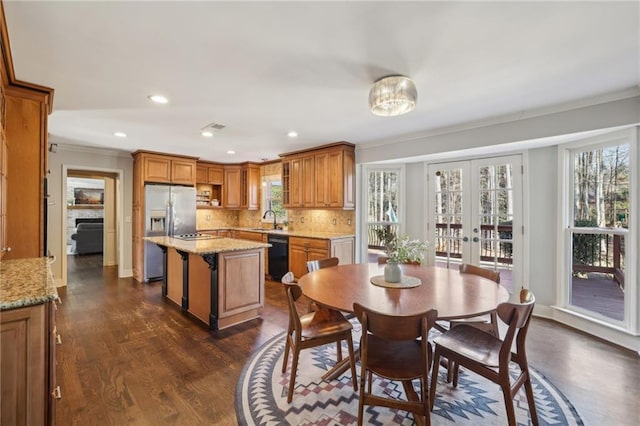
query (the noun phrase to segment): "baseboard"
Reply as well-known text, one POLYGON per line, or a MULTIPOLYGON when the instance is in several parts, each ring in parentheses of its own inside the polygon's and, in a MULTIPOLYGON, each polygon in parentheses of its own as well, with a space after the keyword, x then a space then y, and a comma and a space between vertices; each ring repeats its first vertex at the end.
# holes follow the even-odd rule
POLYGON ((55 284, 56 288, 64 287, 68 286, 67 285, 66 281, 61 278, 56 278, 58 279, 53 279, 55 280, 55 284))
POLYGON ((132 268, 128 269, 123 269, 122 271, 122 275, 118 278, 128 278, 133 276, 133 272, 132 268))

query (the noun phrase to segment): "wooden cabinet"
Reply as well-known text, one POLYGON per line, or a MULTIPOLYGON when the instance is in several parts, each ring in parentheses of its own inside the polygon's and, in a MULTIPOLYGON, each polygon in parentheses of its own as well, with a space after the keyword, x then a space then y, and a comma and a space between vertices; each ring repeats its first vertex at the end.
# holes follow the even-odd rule
POLYGON ((196 170, 196 195, 197 197, 196 204, 198 208, 222 208, 224 172, 223 165, 219 165, 211 163, 198 162, 196 170), (213 206, 210 202, 214 201, 213 206))
POLYGON ((250 163, 244 163, 240 165, 224 165, 223 206, 229 209, 245 209, 254 210, 259 208, 260 204, 259 194, 260 182, 260 168, 258 164, 250 163))
POLYGON ((241 209, 241 177, 242 175, 241 166, 237 165, 230 165, 224 167, 223 201, 223 207, 230 209, 241 209))
POLYGON ((354 260, 355 237, 348 237, 333 239, 323 239, 296 237, 289 237, 289 270, 293 272, 295 277, 298 278, 307 273, 306 262, 331 257, 338 257, 341 264, 351 264, 354 260))
POLYGON ((147 151, 137 151, 132 154, 134 161, 133 165, 132 236, 133 278, 142 282, 144 278, 144 257, 145 243, 143 239, 145 235, 145 208, 144 191, 145 183, 154 183, 177 184, 188 186, 195 186, 196 172, 196 157, 183 157, 147 151))
POLYGON ((141 151, 137 151, 133 153, 134 159, 142 162, 142 178, 144 182, 159 183, 176 184, 193 186, 196 182, 196 159, 189 157, 178 157, 156 153, 141 151))
POLYGON ((355 208, 355 164, 354 145, 344 142, 339 142, 307 151, 294 153, 282 154, 283 160, 283 203, 286 208, 334 208, 351 209, 355 208))
POLYGON ((56 382, 56 343, 61 342, 55 326, 55 301, 3 311, 1 316, 0 355, 1 394, 1 425, 51 425, 55 423, 55 403, 60 396, 60 389, 56 382))
MULTIPOLYGON (((1 218, 0 231, 0 246, 2 259, 38 257, 45 254, 45 236, 46 206, 45 181, 47 170, 47 119, 50 112, 53 89, 13 80, 13 70, 10 74, 5 67, 7 58, 0 58, 2 70, 2 100, 1 104, 2 122, 2 140, 0 164, 0 214, 1 218)), ((3 39, 2 57, 5 55, 5 40, 3 39)))
POLYGON ((242 165, 241 172, 241 207, 245 209, 252 210, 258 209, 260 206, 259 192, 260 184, 260 166, 252 163, 246 163, 242 165))

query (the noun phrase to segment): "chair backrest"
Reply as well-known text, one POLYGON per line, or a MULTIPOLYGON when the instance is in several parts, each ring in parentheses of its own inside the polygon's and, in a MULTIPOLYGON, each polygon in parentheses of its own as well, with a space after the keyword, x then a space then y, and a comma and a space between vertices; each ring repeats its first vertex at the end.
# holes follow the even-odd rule
POLYGON ((512 355, 511 351, 514 338, 516 339, 516 350, 513 355, 517 356, 520 354, 524 355, 526 337, 531 317, 535 303, 535 297, 529 290, 523 289, 520 293, 520 304, 507 302, 497 306, 497 314, 503 322, 507 323, 508 327, 500 352, 500 364, 506 367, 512 355))
POLYGON ((483 277, 491 280, 499 284, 500 282, 500 272, 487 269, 479 267, 474 265, 464 263, 461 264, 459 269, 460 273, 464 273, 471 274, 483 277))
POLYGON ((294 280, 294 273, 289 270, 281 279, 287 297, 287 301, 289 309, 289 327, 290 331, 294 329, 299 331, 301 328, 300 317, 295 303, 303 294, 301 289, 298 284, 294 280))
POLYGON ((321 259, 317 260, 307 261, 306 265, 307 267, 307 271, 310 272, 320 269, 339 265, 339 258, 335 257, 331 257, 329 258, 321 259))
POLYGON ((353 306, 355 312, 363 327, 363 332, 366 331, 386 340, 414 340, 421 337, 427 339, 429 330, 433 327, 437 318, 437 310, 433 309, 422 313, 410 316, 392 316, 375 311, 355 302, 353 306))

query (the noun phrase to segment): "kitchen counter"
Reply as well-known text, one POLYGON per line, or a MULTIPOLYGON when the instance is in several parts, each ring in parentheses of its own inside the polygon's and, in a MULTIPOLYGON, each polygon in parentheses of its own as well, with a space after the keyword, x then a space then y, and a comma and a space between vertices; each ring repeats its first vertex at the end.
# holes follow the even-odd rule
POLYGON ((159 246, 163 253, 164 274, 161 294, 168 300, 178 305, 183 312, 204 323, 214 330, 226 328, 259 317, 260 310, 264 305, 264 282, 265 278, 264 251, 270 244, 247 240, 216 237, 208 239, 185 240, 171 237, 159 236, 144 239, 159 246))
POLYGON ((282 235, 307 238, 324 239, 329 240, 343 238, 355 237, 355 234, 350 234, 314 231, 304 231, 282 230, 266 229, 235 227, 224 227, 222 228, 198 229, 198 232, 226 230, 236 230, 260 233, 264 233, 278 235, 282 235))
POLYGON ((45 303, 57 299, 58 295, 54 280, 50 266, 50 260, 44 256, 40 258, 33 258, 9 260, 2 261, 0 265, 0 310, 5 310, 45 303))
POLYGON ((164 236, 146 237, 144 239, 158 245, 173 248, 180 251, 199 255, 228 252, 262 248, 269 248, 269 244, 245 240, 226 238, 218 238, 191 240, 185 240, 164 236))

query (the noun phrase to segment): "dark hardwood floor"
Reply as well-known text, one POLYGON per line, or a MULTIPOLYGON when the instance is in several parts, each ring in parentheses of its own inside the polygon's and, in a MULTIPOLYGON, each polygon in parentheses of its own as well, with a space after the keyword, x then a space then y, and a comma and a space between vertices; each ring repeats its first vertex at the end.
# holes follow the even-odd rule
MULTIPOLYGON (((63 303, 58 311, 58 327, 64 343, 58 347, 58 376, 63 396, 58 404, 57 425, 237 425, 234 407, 235 385, 244 364, 251 353, 271 337, 285 330, 287 317, 284 295, 279 283, 266 281, 266 305, 261 318, 221 332, 211 332, 182 314, 177 307, 162 300, 160 283, 142 284, 130 279, 117 279, 117 267, 101 268, 102 256, 69 256, 69 287, 59 290, 63 303)), ((588 425, 636 425, 640 416, 640 360, 637 354, 547 320, 534 318, 530 329, 528 346, 531 365, 551 380, 572 402, 588 425)))

